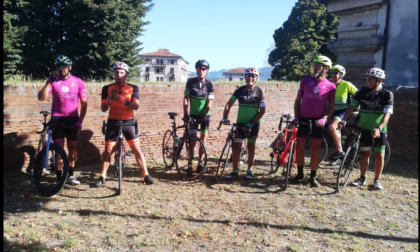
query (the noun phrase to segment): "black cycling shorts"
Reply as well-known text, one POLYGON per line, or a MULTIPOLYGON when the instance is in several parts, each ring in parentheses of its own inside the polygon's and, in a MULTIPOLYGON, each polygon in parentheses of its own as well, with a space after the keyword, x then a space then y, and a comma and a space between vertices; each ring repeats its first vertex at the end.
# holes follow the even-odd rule
MULTIPOLYGON (((190 133, 197 133, 198 129, 199 131, 199 125, 200 127, 200 132, 207 133, 209 132, 209 126, 211 119, 211 115, 207 115, 203 117, 204 121, 203 123, 193 123, 190 128, 190 133)), ((201 116, 195 115, 191 115, 191 118, 197 120, 201 120, 202 118, 201 116)))
MULTIPOLYGON (((77 141, 79 136, 79 131, 77 127, 76 128, 68 129, 63 128, 63 129, 58 128, 54 128, 52 134, 53 141, 55 139, 66 138, 69 142, 69 140, 73 141, 77 141)), ((77 123, 79 119, 79 117, 75 117, 57 116, 52 116, 50 120, 51 125, 52 124, 64 124, 64 126, 69 127, 73 127, 75 123, 77 123)))
MULTIPOLYGON (((118 133, 118 127, 116 124, 119 120, 108 119, 107 124, 105 136, 105 141, 108 142, 115 142, 117 141, 118 133)), ((123 135, 127 141, 128 141, 139 138, 139 136, 135 134, 135 126, 124 126, 123 125, 122 130, 123 135)), ((134 124, 134 118, 127 120, 122 120, 124 124, 134 124)))
POLYGON ((380 137, 373 140, 371 133, 368 131, 362 131, 361 137, 360 140, 360 150, 363 151, 371 151, 372 144, 373 142, 374 150, 377 152, 384 152, 386 147, 387 135, 387 133, 380 133, 380 137))
MULTIPOLYGON (((248 142, 253 143, 255 143, 258 136, 259 130, 259 123, 255 123, 251 129, 247 138, 248 142)), ((242 129, 245 124, 246 123, 237 123, 237 132, 235 136, 235 139, 245 139, 247 132, 243 131, 243 129, 242 129)))
POLYGON ((310 133, 310 135, 311 139, 320 140, 322 140, 323 134, 323 128, 325 127, 317 127, 315 121, 321 119, 319 118, 299 118, 299 125, 297 133, 297 140, 306 140, 310 133), (308 122, 311 121, 312 123, 312 130, 311 135, 310 132, 310 128, 308 122))

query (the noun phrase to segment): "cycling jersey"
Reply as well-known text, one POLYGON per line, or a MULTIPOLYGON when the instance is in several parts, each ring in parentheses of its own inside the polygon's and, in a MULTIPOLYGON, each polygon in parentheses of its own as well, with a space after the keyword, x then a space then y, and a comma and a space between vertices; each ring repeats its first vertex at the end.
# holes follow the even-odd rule
MULTIPOLYGON (((201 115, 207 103, 207 100, 214 100, 214 83, 208 80, 205 80, 204 83, 200 83, 198 78, 191 78, 187 80, 186 88, 184 94, 189 96, 191 101, 190 108, 190 115, 201 115)), ((210 111, 205 115, 210 115, 210 111)))
MULTIPOLYGON (((138 86, 126 83, 121 88, 118 84, 114 83, 114 84, 105 85, 102 89, 101 104, 106 103, 108 96, 112 95, 112 90, 118 90, 118 96, 124 96, 125 99, 129 101, 135 101, 139 100, 139 91, 138 86)), ((128 120, 133 118, 133 109, 132 109, 125 105, 116 101, 112 101, 110 105, 109 117, 107 118, 114 120, 128 120)))
POLYGON ((230 99, 234 101, 239 100, 239 106, 237 118, 237 123, 248 123, 252 121, 258 112, 260 107, 266 107, 264 91, 258 86, 254 86, 252 90, 248 92, 247 86, 245 85, 236 89, 230 99))
POLYGON ((335 110, 347 109, 349 104, 349 95, 354 95, 357 91, 357 89, 352 83, 342 80, 336 88, 335 102, 334 109, 335 110))
POLYGON ((51 116, 61 116, 78 117, 78 98, 82 99, 86 99, 86 90, 85 83, 80 79, 70 74, 68 78, 64 79, 60 76, 58 76, 57 80, 52 83, 48 91, 48 94, 52 93, 52 103, 51 116))
POLYGON ((300 86, 297 96, 302 98, 302 101, 300 109, 300 117, 313 118, 320 118, 324 116, 325 106, 325 102, 328 97, 330 106, 331 105, 335 104, 336 85, 325 78, 318 83, 315 77, 306 77, 301 79, 300 86))
MULTIPOLYGON (((373 98, 370 88, 366 87, 362 87, 356 94, 352 99, 351 106, 357 108, 360 104, 360 120, 359 127, 364 129, 371 130, 378 127, 385 113, 393 114, 393 106, 394 102, 393 93, 381 87, 381 89, 377 91, 373 98)), ((387 125, 385 125, 381 132, 386 134, 387 130, 387 125)))

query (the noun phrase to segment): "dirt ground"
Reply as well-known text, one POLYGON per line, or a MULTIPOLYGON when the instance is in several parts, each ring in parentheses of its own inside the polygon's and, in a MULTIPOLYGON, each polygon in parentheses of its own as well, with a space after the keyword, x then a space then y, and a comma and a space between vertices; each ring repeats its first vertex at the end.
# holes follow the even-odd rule
MULTIPOLYGON (((335 178, 333 174, 338 168, 322 164, 317 177, 323 186, 311 189, 307 183, 292 185, 284 192, 279 186, 279 172, 270 175, 269 149, 257 149, 254 170, 255 179, 249 181, 245 180, 245 171, 241 172, 239 178, 233 181, 215 181, 214 174, 217 153, 210 153, 209 171, 199 181, 183 182, 175 170, 165 170, 162 162, 151 160, 147 165, 157 184, 146 186, 139 170, 134 164, 125 170, 122 195, 117 196, 117 179, 108 179, 103 188, 92 188, 93 178, 98 177, 99 165, 95 167, 81 167, 74 173, 82 183, 78 186, 66 185, 62 192, 50 198, 40 196, 29 176, 19 171, 11 171, 4 168, 3 191, 3 251, 229 251, 418 251, 418 163, 392 159, 385 169, 382 177, 384 191, 373 191, 373 171, 367 173, 368 185, 361 187, 348 187, 340 194, 335 193, 335 178)), ((360 172, 356 170, 351 179, 356 179, 360 172)), ((309 177, 309 168, 305 168, 305 175, 309 177)))

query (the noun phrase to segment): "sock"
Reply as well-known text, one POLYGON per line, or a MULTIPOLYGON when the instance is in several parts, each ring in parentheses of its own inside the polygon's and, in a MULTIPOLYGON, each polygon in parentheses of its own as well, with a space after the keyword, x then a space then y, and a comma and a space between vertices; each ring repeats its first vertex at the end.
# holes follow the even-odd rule
POLYGON ((100 175, 99 179, 102 183, 103 185, 105 182, 105 178, 101 176, 100 175))
POLYGON ((74 167, 69 167, 69 177, 73 176, 74 172, 74 167))
POLYGON ((364 182, 366 178, 365 176, 361 176, 360 179, 361 177, 362 182, 364 182))
POLYGON ((192 169, 192 161, 188 161, 188 168, 191 167, 192 169))
POLYGON ((247 173, 252 173, 252 171, 253 170, 249 169, 248 168, 247 173))
POLYGON ((303 166, 298 166, 298 176, 304 176, 303 170, 303 166))
POLYGON ((311 169, 310 180, 313 180, 315 178, 317 171, 312 171, 311 169))
POLYGON ((235 170, 232 170, 233 173, 238 173, 239 171, 239 169, 235 170))
POLYGON ((62 170, 56 170, 56 173, 57 181, 60 181, 62 177, 62 170))
POLYGON ((198 161, 198 165, 202 165, 202 161, 198 161))

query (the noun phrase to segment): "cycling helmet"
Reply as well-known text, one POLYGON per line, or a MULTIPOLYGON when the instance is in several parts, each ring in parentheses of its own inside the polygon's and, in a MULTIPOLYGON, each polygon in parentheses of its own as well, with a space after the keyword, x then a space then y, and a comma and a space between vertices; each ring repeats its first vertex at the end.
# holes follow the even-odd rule
POLYGON ((55 65, 62 64, 64 64, 71 65, 72 63, 71 59, 66 56, 62 55, 61 55, 57 57, 54 62, 55 65))
POLYGON ((247 68, 245 70, 245 76, 248 74, 254 74, 258 76, 259 76, 259 74, 258 69, 251 67, 247 68))
POLYGON ((126 71, 128 74, 129 70, 129 66, 126 63, 122 62, 118 62, 114 64, 113 69, 122 69, 126 71))
POLYGON ((208 69, 210 69, 210 67, 209 63, 205 60, 198 60, 195 65, 196 70, 197 68, 203 66, 207 68, 208 69))
POLYGON ((320 55, 315 58, 313 62, 320 63, 325 66, 328 66, 330 68, 332 67, 332 63, 330 59, 328 57, 320 55))
POLYGON ((384 80, 385 80, 385 71, 379 68, 372 68, 368 70, 365 75, 368 76, 372 76, 376 78, 380 78, 384 80))
POLYGON ((342 75, 341 77, 343 78, 345 76, 346 72, 344 67, 340 65, 336 65, 332 67, 331 70, 335 70, 341 73, 342 75))

